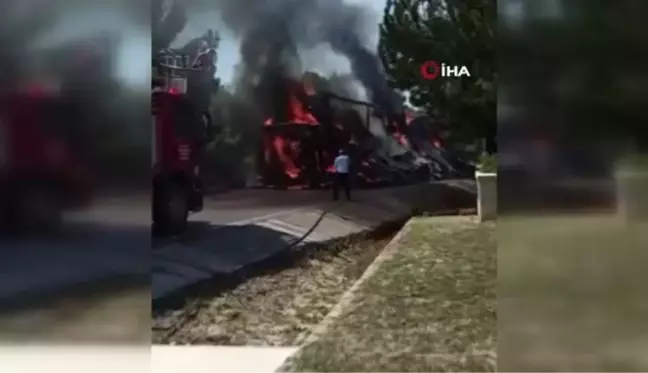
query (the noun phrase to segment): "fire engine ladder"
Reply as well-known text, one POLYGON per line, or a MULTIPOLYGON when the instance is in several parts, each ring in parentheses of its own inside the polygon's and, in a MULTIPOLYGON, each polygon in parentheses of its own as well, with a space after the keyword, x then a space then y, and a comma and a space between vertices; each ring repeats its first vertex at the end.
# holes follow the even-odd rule
POLYGON ((197 68, 189 67, 188 56, 182 55, 167 54, 162 57, 163 61, 153 70, 153 78, 154 82, 153 89, 154 92, 165 92, 179 94, 187 94, 188 80, 200 79, 204 73, 205 68, 199 67, 197 68))

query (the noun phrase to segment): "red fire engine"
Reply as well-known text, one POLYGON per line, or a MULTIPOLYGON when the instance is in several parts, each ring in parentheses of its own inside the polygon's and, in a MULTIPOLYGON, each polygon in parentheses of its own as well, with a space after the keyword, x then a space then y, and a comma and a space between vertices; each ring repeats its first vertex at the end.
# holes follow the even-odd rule
POLYGON ((201 79, 205 78, 204 69, 198 68, 187 68, 186 64, 178 63, 166 59, 154 68, 153 79, 152 104, 153 137, 152 148, 153 175, 152 216, 155 231, 164 235, 181 233, 186 227, 189 213, 202 211, 203 205, 203 184, 201 176, 201 163, 204 147, 213 136, 213 128, 207 108, 200 99, 207 93, 199 89, 201 79))
POLYGON ((73 123, 66 119, 73 108, 54 86, 41 84, 0 93, 0 221, 14 230, 51 228, 59 223, 63 209, 84 206, 89 202, 91 196, 90 179, 87 166, 79 152, 74 150, 73 123))

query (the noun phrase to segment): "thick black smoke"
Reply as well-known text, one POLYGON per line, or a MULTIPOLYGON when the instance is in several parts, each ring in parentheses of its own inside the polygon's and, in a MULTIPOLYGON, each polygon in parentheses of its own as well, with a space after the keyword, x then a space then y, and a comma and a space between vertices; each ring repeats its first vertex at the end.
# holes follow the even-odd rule
POLYGON ((180 3, 173 1, 153 0, 151 18, 152 49, 154 52, 164 48, 168 48, 178 35, 184 28, 187 22, 187 17, 185 9, 180 3))
POLYGON ((371 45, 372 34, 376 30, 368 27, 369 11, 361 6, 349 4, 341 0, 194 0, 186 2, 192 9, 204 11, 208 9, 218 11, 222 20, 232 33, 241 39, 241 62, 238 73, 237 85, 248 86, 254 78, 257 83, 261 77, 269 77, 278 73, 290 78, 305 66, 299 66, 297 49, 311 49, 319 45, 329 45, 336 53, 344 55, 350 60, 353 75, 364 85, 372 102, 389 111, 393 109, 391 92, 379 58, 371 45))
MULTIPOLYGON (((330 50, 349 59, 352 72, 351 76, 330 76, 331 82, 327 85, 333 93, 357 99, 363 98, 350 88, 356 81, 364 86, 368 99, 388 113, 395 109, 392 100, 393 94, 388 85, 374 42, 376 30, 374 14, 368 9, 338 0, 177 0, 167 3, 166 11, 158 11, 158 18, 167 20, 159 25, 160 35, 158 45, 165 48, 184 28, 199 31, 220 24, 224 31, 238 39, 240 47, 239 63, 236 67, 235 75, 231 92, 222 91, 212 104, 212 118, 235 135, 238 150, 226 152, 229 165, 215 167, 219 169, 230 168, 240 170, 244 168, 234 158, 237 151, 241 153, 241 159, 256 152, 260 135, 259 124, 271 115, 281 122, 281 117, 287 106, 285 101, 289 96, 286 91, 292 88, 291 84, 300 79, 304 72, 322 67, 305 65, 300 59, 300 53, 305 52, 311 55, 315 52, 330 50), (197 19, 205 19, 205 25, 198 26, 197 19), (213 14, 213 20, 204 16, 213 14)), ((229 141, 215 143, 212 147, 216 149, 227 148, 229 141)), ((222 164, 225 156, 213 156, 222 164)))

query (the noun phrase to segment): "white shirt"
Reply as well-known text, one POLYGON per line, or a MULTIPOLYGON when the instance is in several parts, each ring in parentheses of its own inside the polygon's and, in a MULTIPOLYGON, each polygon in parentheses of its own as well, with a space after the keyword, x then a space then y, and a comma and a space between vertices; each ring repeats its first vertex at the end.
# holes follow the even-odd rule
POLYGON ((347 155, 343 154, 337 156, 334 161, 334 166, 336 174, 337 173, 344 174, 348 174, 349 170, 349 158, 347 155))

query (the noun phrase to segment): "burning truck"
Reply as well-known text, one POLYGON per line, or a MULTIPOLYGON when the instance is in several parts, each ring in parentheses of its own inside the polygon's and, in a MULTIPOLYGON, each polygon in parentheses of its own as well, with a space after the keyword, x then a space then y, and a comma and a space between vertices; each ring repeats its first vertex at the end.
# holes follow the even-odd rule
POLYGON ((306 73, 302 82, 284 78, 271 106, 273 110, 263 124, 257 164, 260 177, 263 185, 279 188, 303 187, 314 188, 326 187, 330 179, 329 175, 333 170, 333 160, 339 149, 344 149, 352 156, 356 186, 363 187, 410 184, 455 176, 470 172, 466 163, 454 157, 445 149, 442 136, 445 129, 428 116, 402 110, 396 113, 381 108, 374 104, 345 97, 326 91, 317 91, 309 81, 306 73))

